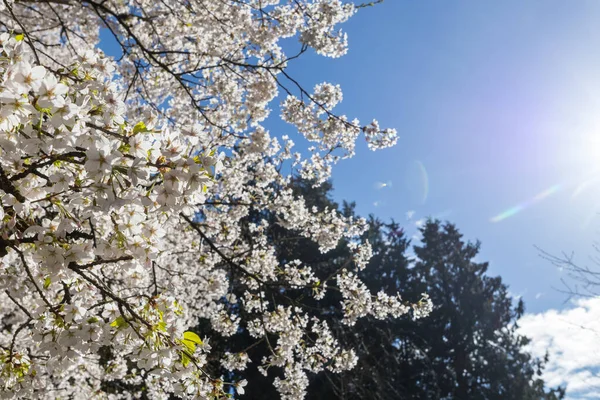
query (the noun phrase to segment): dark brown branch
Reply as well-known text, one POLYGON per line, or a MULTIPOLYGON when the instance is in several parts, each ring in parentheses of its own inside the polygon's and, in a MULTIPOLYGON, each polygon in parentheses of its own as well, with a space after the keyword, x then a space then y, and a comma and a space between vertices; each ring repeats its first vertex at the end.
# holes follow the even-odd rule
POLYGON ((74 262, 70 262, 68 266, 69 269, 76 270, 84 270, 92 267, 98 265, 113 263, 132 260, 134 258, 131 256, 124 256, 114 259, 108 259, 110 260, 100 259, 95 261, 87 264, 81 265, 74 262))
POLYGON ((29 318, 26 322, 20 325, 15 331, 12 338, 10 347, 9 352, 9 358, 8 362, 10 363, 12 360, 13 352, 16 339, 21 330, 22 330, 30 324, 33 318, 29 318))
POLYGON ((23 306, 12 296, 8 290, 5 290, 5 293, 9 298, 14 303, 26 314, 29 319, 33 319, 32 315, 31 315, 27 309, 23 306))
POLYGON ((25 197, 22 195, 7 176, 1 164, 0 167, 0 188, 5 192, 13 195, 18 201, 22 203, 26 201, 25 197))
POLYGON ((73 158, 78 157, 84 157, 87 155, 83 152, 73 151, 66 153, 52 156, 48 159, 29 165, 26 170, 11 177, 10 181, 15 181, 24 178, 31 173, 35 173, 36 170, 50 165, 57 161, 65 161, 72 162, 78 164, 84 164, 81 161, 73 160, 73 158))
POLYGON ((109 130, 103 127, 94 124, 87 121, 86 125, 87 127, 99 130, 104 133, 108 135, 119 139, 126 143, 130 142, 128 137, 109 130))
POLYGON ((16 3, 22 3, 26 2, 33 3, 45 3, 52 4, 52 3, 56 4, 69 5, 71 4, 70 0, 17 0, 16 3))
POLYGON ((130 315, 145 325, 149 328, 153 326, 143 318, 132 308, 130 304, 116 295, 106 288, 101 284, 85 274, 82 269, 76 267, 72 267, 69 263, 69 268, 95 287, 104 295, 108 297, 114 301, 120 306, 127 310, 130 315))
POLYGON ((6 0, 3 0, 3 1, 5 5, 12 17, 17 23, 21 29, 23 34, 26 36, 28 45, 31 48, 35 58, 38 64, 41 64, 39 56, 35 47, 33 41, 30 36, 28 31, 25 28, 21 22, 19 18, 17 18, 13 11, 12 5, 6 0))
POLYGON ((58 317, 62 319, 60 315, 45 296, 41 289, 35 280, 27 263, 24 256, 23 252, 13 246, 10 247, 17 252, 22 262, 24 268, 29 279, 38 293, 41 298, 48 308, 51 311, 58 317))
POLYGON ((245 275, 253 279, 262 284, 263 280, 256 275, 252 273, 247 270, 242 266, 234 261, 222 252, 205 233, 201 230, 199 226, 195 223, 188 217, 182 213, 180 213, 180 216, 206 241, 210 248, 222 258, 228 264, 232 267, 241 272, 245 275))

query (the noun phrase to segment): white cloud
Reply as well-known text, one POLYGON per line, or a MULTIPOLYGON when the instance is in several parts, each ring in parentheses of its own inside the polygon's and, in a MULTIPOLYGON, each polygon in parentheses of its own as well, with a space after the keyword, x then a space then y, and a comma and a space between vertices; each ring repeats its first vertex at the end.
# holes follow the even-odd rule
POLYGON ((572 308, 563 310, 556 310, 552 309, 538 314, 527 314, 519 321, 520 333, 530 338, 529 350, 535 357, 543 357, 548 351, 549 361, 544 372, 544 379, 549 387, 560 385, 567 385, 567 399, 598 399, 600 394, 600 297, 596 298, 581 299, 574 302, 572 308))
POLYGON ((415 215, 415 211, 414 210, 410 210, 408 211, 407 211, 405 215, 406 215, 406 220, 408 221, 412 220, 413 216, 415 215))
POLYGON ((527 295, 527 289, 525 289, 520 292, 516 293, 509 290, 508 291, 507 293, 509 297, 511 297, 513 301, 517 301, 521 299, 526 293, 527 295))

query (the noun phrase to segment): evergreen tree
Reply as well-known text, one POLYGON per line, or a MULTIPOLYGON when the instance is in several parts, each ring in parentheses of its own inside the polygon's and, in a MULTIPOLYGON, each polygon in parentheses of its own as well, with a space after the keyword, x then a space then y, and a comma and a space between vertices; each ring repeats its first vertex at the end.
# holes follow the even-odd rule
MULTIPOLYGON (((406 338, 398 338, 414 349, 412 359, 423 353, 420 370, 415 370, 413 365, 411 377, 405 376, 405 385, 426 388, 428 393, 412 395, 411 398, 427 398, 472 399, 554 399, 563 397, 563 389, 545 392, 543 382, 539 377, 544 361, 533 359, 523 349, 529 340, 516 333, 518 320, 524 312, 524 305, 521 300, 514 308, 506 286, 499 277, 487 276, 488 262, 476 262, 481 243, 464 242, 460 233, 453 224, 429 221, 421 228, 422 244, 413 247, 417 260, 403 289, 406 294, 428 292, 436 305, 431 317, 415 322, 412 326, 415 331, 406 338)), ((399 322, 397 326, 409 328, 405 322, 399 322)))
POLYGON ((362 321, 351 331, 340 325, 337 330, 345 342, 359 349, 359 363, 354 369, 341 375, 316 376, 308 394, 313 399, 343 398, 348 399, 423 399, 491 400, 496 399, 539 399, 556 400, 564 397, 564 389, 560 388, 547 391, 540 376, 545 360, 533 359, 524 349, 529 339, 517 334, 518 320, 525 310, 522 300, 515 307, 501 278, 486 276, 488 263, 475 261, 481 244, 462 241, 462 236, 453 224, 430 220, 421 228, 422 238, 420 245, 413 246, 415 258, 411 263, 406 256, 410 244, 397 223, 385 224, 372 218, 369 238, 375 253, 370 265, 363 272, 363 280, 372 287, 380 287, 389 292, 399 291, 412 299, 426 291, 436 306, 430 317, 420 320, 379 321, 371 317, 362 321))
MULTIPOLYGON (((385 223, 371 216, 369 221, 370 229, 364 234, 372 246, 374 254, 368 266, 358 274, 372 291, 383 290, 387 293, 402 292, 407 300, 414 301, 424 292, 429 294, 435 306, 430 317, 415 321, 410 319, 380 320, 370 317, 361 319, 351 328, 339 322, 340 297, 330 292, 315 311, 330 324, 340 342, 357 350, 359 361, 355 368, 342 374, 322 373, 312 375, 307 398, 316 400, 327 399, 424 399, 493 400, 497 399, 556 400, 564 397, 564 389, 546 390, 540 377, 545 361, 532 358, 524 349, 529 340, 516 332, 518 320, 525 310, 522 300, 515 305, 500 277, 486 276, 488 263, 476 261, 480 244, 465 242, 454 224, 429 221, 421 228, 422 237, 421 244, 412 246, 398 222, 385 223)), ((273 216, 268 237, 277 245, 279 263, 297 259, 328 275, 343 265, 352 256, 347 242, 342 241, 336 249, 324 254, 310 241, 281 228, 273 216)), ((340 207, 330 197, 332 187, 329 183, 314 190, 310 182, 299 180, 293 183, 294 191, 304 197, 309 207, 340 209, 346 215, 354 215, 354 203, 345 203, 340 207)), ((249 382, 244 399, 279 399, 278 393, 269 386, 274 372, 267 378, 251 362, 245 372, 249 382)), ((238 334, 234 340, 211 344, 223 351, 237 352, 247 348, 252 341, 238 334)), ((255 360, 269 353, 268 343, 261 343, 248 351, 255 360)), ((286 290, 281 294, 292 298, 306 297, 302 290, 286 290)), ((318 306, 307 299, 303 299, 307 307, 318 306)), ((218 363, 213 363, 215 374, 219 369, 218 363)))

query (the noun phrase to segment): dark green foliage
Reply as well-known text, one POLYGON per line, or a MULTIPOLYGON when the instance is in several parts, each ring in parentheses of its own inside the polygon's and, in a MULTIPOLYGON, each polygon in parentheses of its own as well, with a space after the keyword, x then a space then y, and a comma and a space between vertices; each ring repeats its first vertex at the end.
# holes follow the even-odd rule
MULTIPOLYGON (((516 333, 516 323, 524 311, 524 306, 521 300, 515 308, 500 277, 491 277, 486 275, 488 263, 475 261, 481 244, 462 241, 462 236, 453 224, 428 221, 421 229, 422 237, 421 244, 413 247, 416 258, 405 282, 398 285, 398 291, 411 298, 422 292, 427 292, 436 306, 430 317, 417 321, 401 320, 390 322, 389 329, 399 349, 401 366, 405 373, 400 373, 390 370, 380 372, 393 374, 399 387, 406 388, 402 398, 479 399, 553 399, 561 398, 561 391, 546 393, 539 375, 543 363, 530 357, 523 349, 528 340, 516 333)), ((363 398, 379 398, 367 396, 363 398)))
MULTIPOLYGON (((514 305, 501 278, 486 275, 488 263, 476 261, 480 244, 465 242, 454 224, 429 221, 421 228, 422 242, 412 247, 401 227, 396 222, 384 223, 370 216, 370 230, 364 234, 373 247, 374 255, 366 269, 359 274, 373 294, 382 289, 389 294, 400 293, 407 301, 417 301, 424 291, 429 294, 435 306, 433 313, 428 317, 414 322, 410 317, 381 321, 371 317, 360 319, 354 327, 347 327, 341 323, 340 296, 333 291, 322 301, 313 303, 306 290, 282 290, 280 302, 298 298, 316 314, 328 321, 339 341, 357 351, 359 362, 353 370, 340 374, 325 372, 310 376, 308 399, 358 399, 387 400, 391 399, 526 400, 556 400, 564 397, 564 389, 547 390, 540 377, 545 361, 532 358, 524 349, 529 340, 517 334, 517 323, 524 310, 523 302, 514 305)), ((261 375, 256 368, 262 357, 270 354, 266 342, 256 344, 252 338, 242 333, 212 344, 210 373, 234 380, 244 378, 249 381, 243 399, 279 399, 272 385, 276 372, 270 369, 268 378, 261 375), (252 361, 242 375, 233 375, 220 368, 219 353, 241 351, 251 347, 248 353, 252 361)), ((313 267, 321 279, 328 277, 352 258, 346 243, 323 255, 314 243, 279 227, 274 216, 269 237, 277 248, 280 263, 297 259, 313 267)), ((293 189, 304 196, 309 206, 338 208, 346 215, 354 215, 354 204, 344 203, 341 208, 330 199, 331 185, 327 184, 315 189, 310 182, 294 181, 293 189)), ((211 328, 206 324, 196 328, 201 332, 211 328)))

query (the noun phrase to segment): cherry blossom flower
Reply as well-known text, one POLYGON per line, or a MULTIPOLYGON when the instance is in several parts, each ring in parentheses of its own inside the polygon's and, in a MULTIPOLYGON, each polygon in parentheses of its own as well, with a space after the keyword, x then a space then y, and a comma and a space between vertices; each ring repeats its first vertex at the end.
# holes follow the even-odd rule
POLYGON ((250 350, 230 349, 221 360, 222 367, 243 375, 249 362, 266 374, 271 367, 279 371, 272 383, 284 399, 301 399, 307 390, 309 373, 346 371, 356 365, 356 353, 338 342, 321 315, 288 300, 285 290, 300 290, 317 305, 331 289, 342 294, 342 320, 350 326, 369 314, 380 319, 410 314, 415 319, 429 315, 433 306, 426 294, 412 304, 396 293, 372 293, 357 276, 373 256, 370 244, 360 238, 367 228, 366 219, 343 216, 337 210, 312 207, 290 187, 295 177, 311 178, 317 186, 329 178, 334 164, 354 155, 360 137, 374 150, 396 144, 397 131, 335 113, 344 96, 340 86, 325 82, 306 90, 286 72, 288 64, 310 47, 322 56, 339 57, 346 53, 349 41, 339 26, 358 11, 354 5, 337 0, 219 2, 192 0, 184 6, 175 0, 95 1, 81 2, 0 2, 0 19, 6 32, 0 33, 0 304, 6 317, 0 334, 0 398, 119 398, 102 382, 119 380, 126 387, 144 387, 149 398, 217 398, 236 393, 243 396, 247 381, 228 382, 206 371, 215 341, 246 334, 257 341, 272 340, 272 353, 258 360, 250 350), (333 275, 324 269, 295 260, 280 261, 271 231, 274 224, 314 242, 323 254, 336 248, 342 240, 355 252, 333 275), (104 26, 122 50, 116 60, 105 56, 96 45, 104 26), (270 131, 262 124, 276 111, 297 135, 293 139, 270 131), (301 50, 287 54, 282 41, 296 37, 301 50), (308 151, 295 151, 295 141, 308 143, 308 151))

